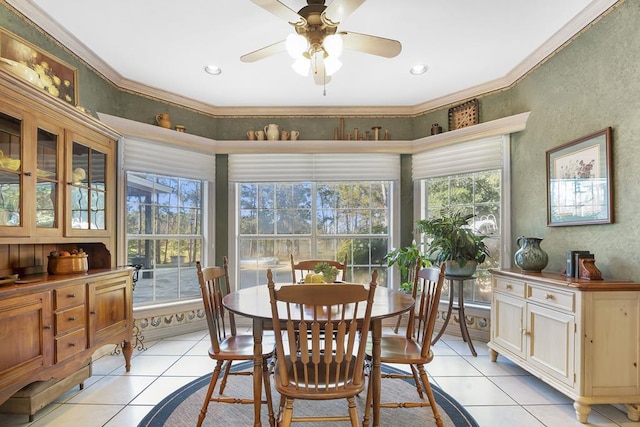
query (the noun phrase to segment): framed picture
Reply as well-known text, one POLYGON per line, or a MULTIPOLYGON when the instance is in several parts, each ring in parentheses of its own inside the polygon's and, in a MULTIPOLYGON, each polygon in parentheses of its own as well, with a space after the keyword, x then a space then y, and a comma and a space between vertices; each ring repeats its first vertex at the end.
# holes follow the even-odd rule
POLYGON ((72 105, 77 105, 77 70, 59 59, 43 51, 35 46, 0 27, 0 67, 26 80, 52 95, 72 105))
POLYGON ((611 155, 611 128, 609 127, 553 149, 546 152, 547 165, 548 197, 548 226, 556 226, 599 224, 612 223, 614 220, 612 198, 611 155))

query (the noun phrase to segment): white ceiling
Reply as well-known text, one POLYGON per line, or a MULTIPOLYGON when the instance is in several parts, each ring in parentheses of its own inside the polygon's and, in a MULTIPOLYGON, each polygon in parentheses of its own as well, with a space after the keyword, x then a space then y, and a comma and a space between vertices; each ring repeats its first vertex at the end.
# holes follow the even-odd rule
MULTIPOLYGON (((326 86, 326 97, 312 78, 299 76, 289 67, 293 61, 285 52, 254 63, 242 63, 239 56, 284 39, 293 30, 290 25, 248 0, 209 1, 141 0, 7 0, 119 86, 205 109, 223 107, 369 107, 374 106, 422 108, 444 104, 509 85, 614 3, 610 0, 368 0, 338 26, 339 31, 346 30, 400 40, 403 50, 397 57, 389 59, 346 50, 341 59, 344 65, 326 86), (418 62, 425 63, 430 69, 421 76, 410 75, 409 68, 418 62), (222 75, 212 77, 202 70, 207 63, 222 67, 222 75)), ((282 0, 284 4, 296 11, 306 5, 306 0, 282 0)))

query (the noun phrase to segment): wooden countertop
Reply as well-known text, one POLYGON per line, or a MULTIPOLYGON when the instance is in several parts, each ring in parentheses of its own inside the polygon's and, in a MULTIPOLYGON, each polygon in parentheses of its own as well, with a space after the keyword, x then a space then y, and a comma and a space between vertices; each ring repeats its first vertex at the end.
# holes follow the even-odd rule
POLYGON ((129 272, 133 271, 133 267, 122 267, 113 269, 91 269, 83 273, 59 275, 51 275, 46 273, 30 275, 19 277, 16 282, 4 285, 0 285, 0 292, 4 294, 19 293, 27 290, 32 291, 36 291, 40 288, 47 288, 53 285, 63 285, 69 282, 76 282, 80 279, 84 278, 94 280, 97 278, 119 272, 129 272))

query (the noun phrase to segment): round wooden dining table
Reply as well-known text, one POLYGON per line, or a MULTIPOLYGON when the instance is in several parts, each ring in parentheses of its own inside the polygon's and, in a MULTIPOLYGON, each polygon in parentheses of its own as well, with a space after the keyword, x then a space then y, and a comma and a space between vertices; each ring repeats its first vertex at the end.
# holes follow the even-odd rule
MULTIPOLYGON (((262 345, 263 329, 272 323, 272 317, 269 294, 267 285, 260 285, 230 293, 223 298, 223 306, 231 312, 235 314, 251 318, 253 325, 254 349, 254 360, 253 389, 254 397, 254 426, 261 426, 261 422, 262 368, 262 345)), ((395 291, 380 286, 376 288, 372 310, 370 327, 372 340, 372 370, 370 380, 373 393, 373 413, 372 420, 373 426, 379 427, 380 379, 381 372, 380 353, 380 338, 382 334, 382 319, 396 316, 412 309, 415 302, 411 295, 395 291)), ((295 286, 312 286, 314 285, 305 285, 277 284, 276 286, 290 285, 295 286)))

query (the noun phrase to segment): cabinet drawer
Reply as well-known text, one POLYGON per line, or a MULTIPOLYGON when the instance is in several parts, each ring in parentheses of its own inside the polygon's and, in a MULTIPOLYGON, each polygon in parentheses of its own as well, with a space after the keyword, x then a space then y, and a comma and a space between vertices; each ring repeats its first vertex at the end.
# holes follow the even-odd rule
POLYGON ((54 291, 55 297, 55 309, 60 309, 80 304, 85 302, 85 284, 83 283, 73 285, 60 288, 54 291))
POLYGON ((518 297, 523 298, 525 297, 525 286, 524 282, 514 281, 506 279, 499 278, 494 280, 494 284, 495 290, 518 297))
POLYGON ((87 340, 86 335, 86 330, 83 328, 73 332, 62 336, 55 339, 55 346, 56 364, 70 357, 83 351, 86 347, 87 340))
POLYGON ((55 314, 56 336, 79 327, 84 327, 86 322, 86 313, 85 304, 62 311, 55 314))
POLYGON ((538 286, 529 284, 527 288, 528 292, 527 298, 531 300, 542 303, 545 305, 566 310, 573 312, 575 311, 575 296, 573 292, 538 286))

